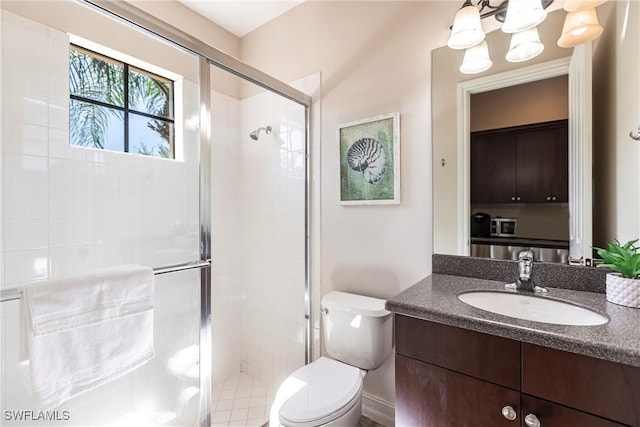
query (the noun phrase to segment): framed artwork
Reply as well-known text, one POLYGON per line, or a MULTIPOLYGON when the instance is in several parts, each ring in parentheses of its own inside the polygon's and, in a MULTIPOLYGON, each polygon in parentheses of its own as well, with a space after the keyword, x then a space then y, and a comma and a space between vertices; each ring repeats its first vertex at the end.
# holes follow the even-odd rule
POLYGON ((400 134, 399 113, 392 113, 384 115, 338 125, 339 157, 339 197, 341 205, 357 205, 396 204, 400 203, 400 134))

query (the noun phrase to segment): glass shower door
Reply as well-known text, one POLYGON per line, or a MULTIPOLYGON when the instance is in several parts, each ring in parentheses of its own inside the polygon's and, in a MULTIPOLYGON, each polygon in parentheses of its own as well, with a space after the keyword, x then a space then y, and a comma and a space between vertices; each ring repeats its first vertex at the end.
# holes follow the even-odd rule
MULTIPOLYGON (((201 278, 200 269, 155 275, 154 341, 156 357, 131 373, 79 395, 46 412, 34 397, 28 360, 21 352, 19 288, 24 285, 37 285, 51 279, 66 279, 109 266, 137 264, 158 268, 196 261, 200 258, 199 180, 199 58, 141 31, 76 2, 41 2, 36 9, 26 2, 2 2, 0 16, 2 110, 0 116, 1 195, 0 284, 4 301, 0 302, 0 426, 194 426, 200 424, 200 339, 201 278), (173 80, 175 89, 175 158, 160 158, 132 152, 109 151, 95 147, 71 146, 69 64, 70 41, 110 57, 115 57, 173 80)), ((110 139, 112 129, 107 129, 104 136, 110 139)))

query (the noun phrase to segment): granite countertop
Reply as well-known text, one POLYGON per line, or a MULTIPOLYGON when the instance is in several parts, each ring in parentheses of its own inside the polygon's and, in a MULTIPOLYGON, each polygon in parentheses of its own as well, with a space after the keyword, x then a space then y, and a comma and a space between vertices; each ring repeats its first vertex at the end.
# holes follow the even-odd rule
POLYGON ((386 307, 389 311, 434 322, 548 347, 634 366, 640 367, 640 309, 629 308, 607 302, 605 294, 548 287, 549 292, 541 297, 559 299, 589 308, 610 318, 607 324, 595 326, 572 326, 548 324, 518 319, 496 314, 473 307, 462 302, 456 297, 461 293, 474 290, 487 290, 511 292, 504 289, 505 282, 440 274, 434 274, 429 276, 387 301, 386 307))

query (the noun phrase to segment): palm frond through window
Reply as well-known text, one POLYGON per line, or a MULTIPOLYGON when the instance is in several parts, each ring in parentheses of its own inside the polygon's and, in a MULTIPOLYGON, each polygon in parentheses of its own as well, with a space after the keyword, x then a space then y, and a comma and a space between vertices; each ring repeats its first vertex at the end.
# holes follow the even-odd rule
POLYGON ((70 45, 70 143, 74 145, 114 151, 127 152, 166 158, 175 158, 174 147, 174 81, 74 45, 70 45))

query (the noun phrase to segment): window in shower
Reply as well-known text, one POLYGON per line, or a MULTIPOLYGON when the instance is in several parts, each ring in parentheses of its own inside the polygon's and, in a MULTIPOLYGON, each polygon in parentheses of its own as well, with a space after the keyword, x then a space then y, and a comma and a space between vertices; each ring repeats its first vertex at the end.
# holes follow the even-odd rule
POLYGON ((69 53, 70 125, 70 141, 71 145, 168 158, 175 158, 174 139, 174 81, 123 62, 72 44, 69 53))

